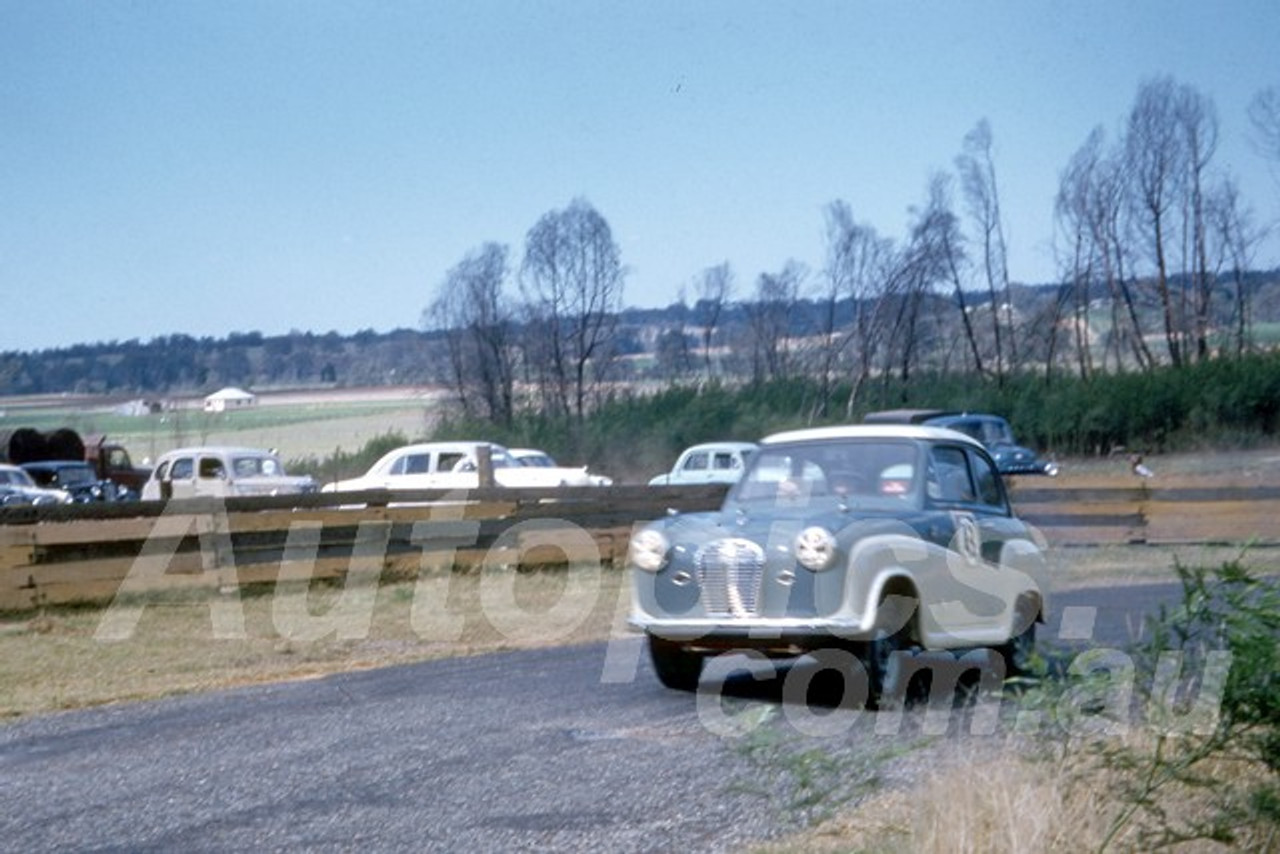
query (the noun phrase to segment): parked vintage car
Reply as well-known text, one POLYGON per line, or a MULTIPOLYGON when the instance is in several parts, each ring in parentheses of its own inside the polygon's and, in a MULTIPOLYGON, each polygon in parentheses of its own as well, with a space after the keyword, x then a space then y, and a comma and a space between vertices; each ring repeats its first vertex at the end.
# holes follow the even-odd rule
POLYGON ((645 632, 657 677, 668 687, 691 690, 697 686, 705 658, 725 651, 751 650, 777 658, 836 648, 861 665, 869 700, 903 696, 918 661, 915 652, 991 648, 1004 655, 986 657, 1009 670, 1024 667, 1049 603, 1041 574, 1045 563, 1039 537, 1013 514, 997 467, 981 444, 962 433, 935 427, 904 425, 862 425, 793 431, 767 437, 719 511, 673 515, 643 527, 632 537, 628 557, 634 588, 631 625, 645 632))
POLYGON ((0 464, 0 506, 60 504, 69 503, 73 500, 71 494, 61 489, 39 487, 26 470, 17 465, 7 464, 0 464))
POLYGON ((144 486, 142 497, 148 500, 205 496, 229 497, 308 493, 317 491, 319 485, 309 476, 289 476, 278 456, 273 451, 241 447, 211 446, 182 448, 167 452, 160 457, 150 478, 144 486))
POLYGON ((1056 476, 1061 470, 1056 462, 1044 460, 1034 451, 1017 443, 1011 426, 1005 418, 992 414, 923 409, 905 409, 872 413, 865 417, 865 423, 915 423, 949 428, 967 434, 981 443, 986 447, 1003 475, 1020 475, 1027 474, 1056 476))
POLYGON ((714 442, 691 446, 681 453, 671 471, 654 477, 649 481, 649 485, 672 485, 717 483, 732 484, 739 480, 757 446, 751 442, 714 442))
POLYGON ((584 467, 573 468, 523 465, 513 457, 504 446, 485 442, 433 442, 405 446, 385 454, 362 476, 324 485, 324 491, 351 491, 371 489, 405 490, 474 489, 479 487, 479 456, 482 448, 487 447, 496 485, 503 487, 549 487, 594 485, 593 478, 584 467))
POLYGON ((78 460, 45 460, 25 463, 21 466, 38 486, 67 492, 75 503, 86 503, 135 499, 138 495, 108 479, 100 479, 97 472, 90 463, 78 460))
MULTIPOLYGON (((539 449, 527 448, 510 448, 508 451, 509 455, 523 466, 546 468, 560 468, 559 464, 547 453, 539 449)), ((604 475, 594 474, 588 474, 592 485, 605 486, 613 485, 612 478, 604 475)))

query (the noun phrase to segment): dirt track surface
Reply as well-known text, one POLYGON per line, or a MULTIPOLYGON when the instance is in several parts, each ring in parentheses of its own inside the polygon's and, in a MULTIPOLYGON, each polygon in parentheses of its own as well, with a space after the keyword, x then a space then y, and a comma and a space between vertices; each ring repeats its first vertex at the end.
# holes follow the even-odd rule
MULTIPOLYGON (((777 774, 790 760, 778 753, 764 763, 747 749, 763 733, 787 747, 793 760, 816 747, 848 773, 878 775, 886 785, 908 785, 959 738, 1005 739, 1007 730, 974 736, 959 713, 941 747, 921 748, 922 713, 909 711, 894 728, 867 711, 839 710, 842 718, 792 702, 791 679, 813 677, 812 664, 776 672, 740 669, 721 688, 706 680, 697 696, 668 691, 657 685, 637 638, 604 644, 492 655, 332 676, 328 678, 45 716, 0 727, 0 836, 11 851, 112 850, 146 851, 309 850, 732 851, 794 828, 803 811, 795 807, 795 787, 777 774), (756 735, 728 735, 726 725, 747 728, 756 735), (867 756, 902 753, 868 766, 867 756), (820 736, 802 728, 827 727, 820 736)), ((1071 624, 1054 624, 1050 633, 1076 635, 1071 648, 1123 645, 1141 616, 1176 592, 1167 586, 1071 592, 1058 603, 1071 624)))

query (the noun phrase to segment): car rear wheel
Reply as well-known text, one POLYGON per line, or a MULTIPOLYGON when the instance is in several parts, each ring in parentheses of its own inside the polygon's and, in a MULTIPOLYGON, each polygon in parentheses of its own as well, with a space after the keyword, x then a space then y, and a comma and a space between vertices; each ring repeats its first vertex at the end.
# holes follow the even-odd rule
POLYGON ((663 685, 674 690, 695 691, 701 675, 704 661, 702 656, 688 651, 678 644, 665 639, 650 635, 648 639, 650 655, 656 674, 663 685))

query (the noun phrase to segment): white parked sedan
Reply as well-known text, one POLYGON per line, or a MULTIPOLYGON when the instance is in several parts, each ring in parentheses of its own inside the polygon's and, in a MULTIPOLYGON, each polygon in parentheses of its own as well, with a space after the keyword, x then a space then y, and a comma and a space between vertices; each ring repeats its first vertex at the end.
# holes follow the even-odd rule
MULTIPOLYGON (((559 464, 548 454, 540 449, 526 448, 512 448, 508 450, 509 454, 523 466, 547 468, 560 468, 559 464)), ((613 485, 612 478, 604 475, 594 474, 588 474, 592 485, 605 486, 613 485)))
POLYGON ((758 445, 750 442, 714 442, 692 446, 683 451, 670 472, 659 475, 650 480, 649 485, 677 485, 718 483, 733 484, 740 479, 758 445))
POLYGON ((324 491, 353 491, 371 489, 411 490, 454 489, 474 489, 479 487, 479 455, 482 448, 488 447, 496 484, 503 487, 548 487, 593 485, 593 476, 588 474, 585 467, 533 466, 522 465, 504 446, 483 442, 434 442, 405 446, 387 453, 362 476, 324 485, 324 491))

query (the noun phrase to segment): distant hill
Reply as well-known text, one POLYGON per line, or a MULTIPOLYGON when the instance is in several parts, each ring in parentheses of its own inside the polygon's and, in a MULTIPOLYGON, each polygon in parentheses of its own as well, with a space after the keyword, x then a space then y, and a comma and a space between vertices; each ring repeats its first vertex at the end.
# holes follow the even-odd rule
MULTIPOLYGON (((362 331, 352 334, 299 332, 270 336, 257 332, 233 333, 224 338, 171 335, 148 340, 111 341, 30 352, 0 352, 0 396, 72 393, 150 396, 204 394, 229 385, 255 389, 416 385, 449 385, 453 377, 445 333, 400 328, 388 332, 362 331)), ((631 378, 669 378, 671 341, 685 341, 685 349, 700 346, 702 306, 678 303, 666 308, 627 309, 620 313, 612 352, 625 358, 631 378)), ((855 313, 852 300, 836 302, 832 318, 825 316, 832 307, 814 299, 800 299, 786 309, 788 334, 802 339, 831 319, 839 326, 850 323, 855 313)), ((1251 275, 1253 323, 1260 327, 1280 323, 1280 270, 1251 275)), ((749 323, 753 302, 726 303, 717 323, 717 344, 731 349, 749 323)), ((1059 285, 1018 286, 1018 309, 1030 318, 1061 297, 1059 285)), ((954 311, 950 295, 933 292, 933 309, 944 315, 954 311)), ((983 294, 975 292, 966 300, 972 310, 984 305, 983 294)))

